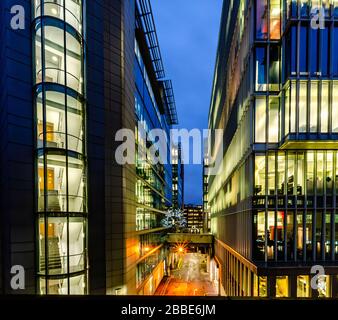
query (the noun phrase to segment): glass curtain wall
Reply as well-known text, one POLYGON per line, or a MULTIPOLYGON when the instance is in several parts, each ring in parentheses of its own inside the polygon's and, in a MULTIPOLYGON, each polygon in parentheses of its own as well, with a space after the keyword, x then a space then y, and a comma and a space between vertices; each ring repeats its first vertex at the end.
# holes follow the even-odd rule
POLYGON ((337 251, 337 235, 331 231, 338 229, 334 204, 338 199, 338 152, 329 150, 321 151, 280 151, 269 151, 267 156, 259 153, 255 154, 254 166, 255 170, 254 179, 254 200, 253 204, 256 209, 253 219, 254 227, 254 246, 255 260, 272 260, 311 261, 332 260, 337 251), (264 210, 267 204, 269 210, 264 210))
POLYGON ((85 129, 84 64, 83 11, 82 0, 34 0, 33 5, 34 55, 35 67, 34 72, 36 148, 36 189, 37 217, 38 277, 38 286, 40 294, 87 294, 87 217, 85 129))

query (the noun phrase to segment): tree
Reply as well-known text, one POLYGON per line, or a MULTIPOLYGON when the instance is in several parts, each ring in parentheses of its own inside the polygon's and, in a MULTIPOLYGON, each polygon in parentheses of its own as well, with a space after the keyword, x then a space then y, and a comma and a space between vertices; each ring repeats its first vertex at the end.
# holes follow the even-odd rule
POLYGON ((178 209, 174 209, 170 208, 166 213, 164 218, 162 219, 161 223, 163 227, 170 228, 178 232, 178 231, 187 227, 187 221, 185 217, 184 212, 178 209))

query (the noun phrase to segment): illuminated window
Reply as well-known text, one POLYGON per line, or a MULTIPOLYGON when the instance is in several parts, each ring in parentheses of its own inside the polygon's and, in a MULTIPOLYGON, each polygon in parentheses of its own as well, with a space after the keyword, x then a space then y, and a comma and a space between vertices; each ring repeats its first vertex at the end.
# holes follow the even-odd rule
MULTIPOLYGON (((338 132, 338 83, 337 81, 333 81, 333 90, 332 95, 333 93, 332 102, 332 132, 338 132)), ((337 67, 338 65, 338 60, 337 62, 337 67)), ((337 42, 338 44, 338 40, 337 38, 337 42)), ((338 57, 338 53, 336 56, 338 57)), ((337 49, 338 51, 338 48, 337 49)))
POLYGON ((317 193, 318 195, 322 195, 323 194, 324 180, 324 164, 325 166, 324 160, 324 156, 323 152, 318 152, 317 155, 317 175, 316 179, 317 183, 317 193))
POLYGON ((287 194, 290 195, 295 195, 295 154, 293 153, 289 153, 288 156, 288 160, 287 179, 287 194))
POLYGON ((281 19, 281 15, 280 17, 281 12, 280 5, 281 7, 280 0, 270 0, 270 38, 274 40, 276 40, 280 39, 281 19))
POLYGON ((277 191, 278 195, 284 195, 286 190, 285 185, 285 155, 281 153, 279 153, 278 156, 277 169, 278 173, 277 182, 277 191))
POLYGON ((259 297, 267 297, 267 277, 265 276, 259 276, 259 297))
POLYGON ((297 234, 296 232, 297 238, 297 246, 296 244, 297 252, 297 259, 301 260, 303 256, 303 212, 299 211, 297 213, 297 234))
POLYGON ((272 154, 268 156, 268 189, 269 195, 275 195, 275 156, 276 155, 272 154))
POLYGON ((328 151, 327 153, 326 162, 326 180, 325 178, 326 184, 326 194, 328 195, 332 195, 333 189, 333 153, 332 151, 328 151))
POLYGON ((298 196, 303 195, 305 194, 304 190, 304 186, 305 180, 304 182, 305 177, 304 166, 304 154, 302 153, 298 153, 297 162, 297 189, 296 191, 298 196))
POLYGON ((311 82, 311 90, 310 109, 310 132, 317 132, 318 111, 318 83, 316 82, 311 82))
POLYGON ((284 260, 284 216, 285 216, 284 212, 277 212, 277 231, 276 229, 277 237, 277 256, 278 260, 284 260))
POLYGON ((325 249, 325 258, 329 260, 331 256, 331 212, 329 211, 327 211, 325 215, 325 243, 324 241, 325 249))
POLYGON ((269 142, 272 143, 277 143, 279 139, 279 123, 278 119, 279 113, 279 99, 277 98, 270 98, 269 105, 269 142))
POLYGON ((297 297, 300 298, 309 298, 310 296, 310 285, 309 276, 305 275, 299 275, 301 276, 297 276, 297 297))
POLYGON ((256 156, 255 159, 255 195, 265 195, 265 156, 256 156))
POLYGON ((330 280, 330 276, 326 275, 327 276, 319 276, 318 281, 318 297, 321 298, 327 298, 331 297, 331 289, 330 280))
POLYGON ((270 260, 274 259, 274 252, 275 232, 275 212, 271 211, 268 212, 267 232, 267 258, 270 260))
POLYGON ((283 297, 289 297, 289 289, 288 280, 289 282, 288 276, 277 276, 276 279, 276 297, 282 298, 283 297))
POLYGON ((323 82, 322 84, 321 101, 321 115, 320 119, 321 123, 321 132, 325 133, 328 132, 328 128, 329 110, 329 87, 327 82, 323 82))
POLYGON ((256 297, 258 296, 258 278, 256 274, 254 274, 253 277, 253 296, 256 297))
POLYGON ((299 103, 299 132, 306 132, 307 130, 306 126, 307 114, 307 83, 305 82, 301 82, 300 84, 299 103))
POLYGON ((262 260, 261 261, 265 259, 265 212, 263 211, 259 211, 258 213, 254 215, 254 223, 255 227, 254 231, 256 234, 254 235, 255 247, 255 259, 260 260, 262 260))
POLYGON ((289 134, 290 126, 290 88, 288 88, 285 92, 285 126, 285 136, 289 134))
POLYGON ((290 131, 291 133, 295 133, 296 131, 296 84, 297 83, 293 82, 291 84, 291 99, 290 116, 290 120, 291 124, 290 131))
POLYGON ((256 100, 255 121, 255 142, 258 143, 262 143, 266 142, 266 101, 265 97, 257 97, 256 100))

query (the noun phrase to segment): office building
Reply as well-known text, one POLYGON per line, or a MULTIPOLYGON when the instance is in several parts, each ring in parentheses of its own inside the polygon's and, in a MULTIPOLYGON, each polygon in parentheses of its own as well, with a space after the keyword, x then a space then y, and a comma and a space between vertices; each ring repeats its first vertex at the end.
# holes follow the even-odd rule
POLYGON ((204 232, 208 233, 211 232, 211 218, 209 209, 208 198, 208 160, 204 158, 203 165, 203 177, 202 175, 203 183, 202 181, 203 187, 203 202, 204 222, 204 232))
MULTIPOLYGON (((177 121, 171 81, 166 80, 149 0, 125 1, 45 0, 21 1, 25 12, 25 29, 11 29, 11 1, 4 0, 0 5, 2 15, 0 60, 2 65, 0 98, 1 160, 0 172, 1 216, 1 274, 0 287, 3 293, 58 294, 152 294, 160 282, 165 269, 165 253, 161 239, 166 229, 159 224, 165 211, 172 204, 172 168, 169 160, 165 165, 152 165, 149 157, 136 159, 136 163, 121 165, 115 160, 115 152, 122 142, 115 138, 120 129, 128 129, 135 133, 137 144, 146 154, 150 144, 139 138, 139 127, 147 133, 154 127, 168 131, 177 121), (22 265, 25 270, 25 290, 14 291, 10 285, 11 265, 22 265)), ((166 148, 170 156, 170 144, 166 148)))
MULTIPOLYGON (((325 1, 241 0, 237 1, 224 1, 209 119, 209 128, 214 129, 224 129, 223 145, 224 149, 223 168, 221 174, 208 177, 209 187, 208 198, 212 221, 212 231, 216 236, 215 245, 216 257, 220 267, 221 286, 224 294, 231 296, 306 297, 338 297, 338 218, 337 214, 338 168, 337 140, 338 136, 338 68, 338 58, 334 53, 338 45, 338 1, 325 1), (325 267, 325 276, 320 277, 317 288, 311 288, 311 268, 314 264, 325 267), (323 8, 325 22, 318 28, 318 20, 314 13, 323 8)), ((219 146, 215 144, 211 147, 212 154, 216 154, 219 146)))
POLYGON ((172 195, 172 204, 173 208, 183 210, 184 204, 184 165, 182 161, 182 150, 180 142, 178 145, 174 145, 172 148, 172 170, 173 174, 172 195))
POLYGON ((204 225, 205 219, 202 205, 198 205, 188 204, 184 206, 184 213, 186 218, 187 224, 188 232, 197 233, 203 233, 204 231, 204 225))

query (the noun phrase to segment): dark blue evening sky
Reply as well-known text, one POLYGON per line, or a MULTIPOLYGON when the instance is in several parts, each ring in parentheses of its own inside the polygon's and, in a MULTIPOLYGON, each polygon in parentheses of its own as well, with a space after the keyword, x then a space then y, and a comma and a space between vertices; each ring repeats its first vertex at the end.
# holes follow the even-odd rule
MULTIPOLYGON (((223 0, 153 0, 152 4, 156 27, 167 77, 173 81, 180 128, 186 128, 190 130, 194 128, 204 129, 208 128, 208 114, 214 69, 222 4, 223 0)), ((185 203, 202 204, 202 165, 185 165, 185 203)))

